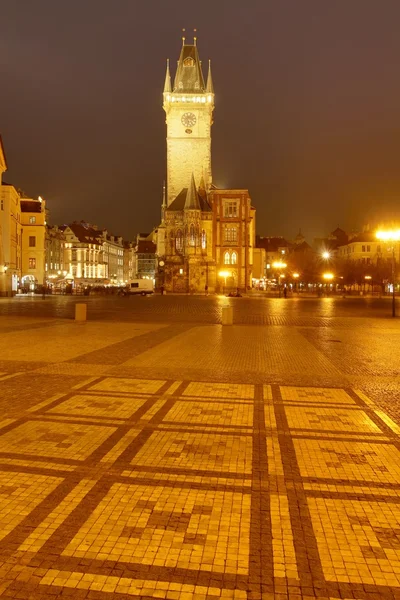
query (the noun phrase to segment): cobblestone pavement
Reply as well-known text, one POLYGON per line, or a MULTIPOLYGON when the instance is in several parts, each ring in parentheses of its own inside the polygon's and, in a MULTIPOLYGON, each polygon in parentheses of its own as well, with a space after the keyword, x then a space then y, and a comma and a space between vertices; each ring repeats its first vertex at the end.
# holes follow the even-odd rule
MULTIPOLYGON (((346 298, 339 297, 319 298, 315 297, 267 298, 259 296, 254 297, 230 298, 223 296, 154 295, 145 297, 137 296, 130 297, 108 296, 48 296, 44 300, 39 296, 19 296, 12 299, 0 298, 0 315, 69 319, 73 318, 75 302, 85 302, 88 306, 88 320, 114 320, 130 322, 162 322, 220 323, 222 306, 229 304, 233 306, 234 322, 238 324, 265 325, 328 326, 334 318, 342 317, 344 324, 348 318, 352 318, 352 327, 357 325, 358 319, 373 318, 391 319, 391 298, 350 297, 346 298)), ((400 317, 400 299, 397 299, 398 313, 400 317)))
POLYGON ((229 599, 270 600, 357 600, 400 599, 400 511, 399 326, 391 320, 364 318, 353 329, 345 317, 332 318, 329 325, 255 327, 248 325, 226 327, 188 323, 71 322, 41 318, 0 317, 0 597, 28 599, 64 598, 106 600, 127 598, 193 600, 229 599))

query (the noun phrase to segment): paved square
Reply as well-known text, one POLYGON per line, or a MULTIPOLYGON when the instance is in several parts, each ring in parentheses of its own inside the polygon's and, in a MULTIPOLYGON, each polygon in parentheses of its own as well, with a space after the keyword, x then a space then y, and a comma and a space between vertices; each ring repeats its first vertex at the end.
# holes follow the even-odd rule
MULTIPOLYGON (((75 374, 72 360, 45 375, 43 365, 26 376, 25 383, 37 375, 42 386, 35 402, 28 395, 25 404, 11 413, 5 411, 0 433, 0 598, 29 598, 40 600, 69 596, 81 600, 107 600, 123 598, 185 600, 235 599, 240 600, 378 600, 398 600, 400 596, 400 447, 398 424, 366 395, 357 393, 352 387, 291 385, 253 380, 254 373, 237 380, 219 373, 221 381, 161 372, 145 378, 147 356, 153 339, 142 340, 142 359, 135 368, 135 351, 142 336, 118 342, 114 357, 98 343, 98 349, 86 354, 75 374), (53 380, 46 389, 46 377, 58 377, 56 389, 53 380)), ((324 378, 335 371, 326 358, 322 369, 324 378)), ((168 333, 160 329, 161 344, 168 344, 168 333)), ((262 348, 271 353, 268 360, 274 361, 273 348, 262 348)), ((25 374, 15 376, 15 387, 25 374)), ((293 347, 291 357, 302 350, 293 347)), ((11 387, 10 379, 0 382, 11 387)))
POLYGON ((83 558, 95 556, 99 560, 109 560, 164 567, 173 567, 247 575, 249 558, 250 496, 236 493, 166 488, 161 486, 152 488, 130 484, 114 484, 84 525, 64 550, 63 554, 83 558))

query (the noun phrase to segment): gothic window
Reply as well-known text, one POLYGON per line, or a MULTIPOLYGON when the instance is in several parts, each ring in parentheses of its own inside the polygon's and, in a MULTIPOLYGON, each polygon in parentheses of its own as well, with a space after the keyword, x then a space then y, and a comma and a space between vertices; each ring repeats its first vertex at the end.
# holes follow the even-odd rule
POLYGON ((195 83, 195 89, 199 89, 200 88, 199 83, 197 80, 195 83))
POLYGON ((230 264, 230 256, 229 252, 225 252, 224 257, 224 264, 230 264))
POLYGON ((183 62, 184 67, 193 67, 195 64, 195 62, 193 58, 191 57, 187 57, 183 62))
POLYGON ((237 254, 236 252, 232 252, 231 259, 231 264, 236 265, 237 263, 237 254))
POLYGON ((180 230, 178 230, 176 234, 176 248, 177 252, 181 252, 183 248, 183 240, 182 231, 180 230))
POLYGON ((189 230, 189 245, 191 246, 195 246, 195 228, 193 224, 191 224, 189 230))
POLYGON ((237 241, 237 228, 235 227, 226 227, 224 231, 224 236, 225 242, 232 242, 236 243, 237 241))
POLYGON ((207 241, 206 233, 204 229, 203 228, 201 235, 201 245, 202 249, 206 249, 207 241))
POLYGON ((180 81, 178 87, 180 88, 178 89, 183 89, 183 83, 184 82, 180 81))

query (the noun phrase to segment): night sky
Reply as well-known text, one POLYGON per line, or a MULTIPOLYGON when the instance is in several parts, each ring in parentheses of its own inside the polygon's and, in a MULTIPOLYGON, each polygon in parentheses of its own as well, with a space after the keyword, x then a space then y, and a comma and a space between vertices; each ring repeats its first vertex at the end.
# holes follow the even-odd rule
POLYGON ((187 41, 191 43, 193 27, 197 27, 199 53, 205 67, 211 57, 216 100, 212 132, 213 178, 217 187, 248 188, 257 211, 257 230, 259 234, 293 237, 300 227, 309 240, 337 228, 358 229, 365 224, 398 216, 400 207, 400 1, 394 0, 202 0, 196 2, 165 0, 0 0, 0 127, 10 168, 3 178, 33 196, 40 194, 47 200, 53 225, 83 219, 130 239, 139 231, 148 231, 159 223, 162 186, 166 166, 164 113, 161 107, 166 57, 174 68, 180 49, 183 26, 187 31, 187 41))

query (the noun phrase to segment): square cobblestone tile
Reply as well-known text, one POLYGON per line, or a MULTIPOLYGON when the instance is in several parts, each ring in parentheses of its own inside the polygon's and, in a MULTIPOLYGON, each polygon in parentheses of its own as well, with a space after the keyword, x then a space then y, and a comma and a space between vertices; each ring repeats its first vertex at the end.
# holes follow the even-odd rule
POLYGON ((82 394, 74 396, 56 406, 48 411, 50 413, 56 413, 68 415, 83 415, 89 417, 105 417, 125 419, 129 418, 132 414, 146 402, 147 397, 141 397, 137 398, 131 397, 115 397, 96 395, 85 395, 83 392, 82 394))
POLYGON ((197 470, 206 470, 218 472, 241 473, 251 473, 252 465, 252 436, 228 435, 214 433, 178 432, 167 432, 154 432, 149 439, 131 462, 132 465, 146 466, 159 469, 168 468, 178 468, 185 469, 188 474, 195 475, 197 470))
POLYGON ((150 488, 138 485, 114 484, 93 513, 64 550, 63 555, 82 558, 95 555, 98 560, 107 560, 138 563, 155 567, 178 567, 186 569, 199 569, 222 573, 247 574, 249 557, 250 496, 238 493, 167 488, 162 486, 150 488))
POLYGON ((157 393, 160 388, 164 385, 165 380, 134 379, 122 378, 110 378, 105 379, 89 388, 91 390, 107 392, 137 393, 143 393, 150 394, 157 393))
POLYGON ((290 429, 293 430, 321 430, 356 433, 382 433, 379 428, 367 415, 364 411, 355 409, 349 410, 343 407, 339 409, 335 408, 315 407, 301 407, 285 406, 285 411, 290 429))
POLYGON ((345 480, 347 479, 390 484, 400 484, 400 454, 397 448, 389 444, 385 444, 351 441, 310 440, 294 439, 294 445, 301 475, 305 477, 315 477, 345 480))
POLYGON ((9 453, 35 455, 39 457, 47 456, 55 459, 59 457, 67 459, 83 460, 88 456, 114 432, 116 428, 85 424, 73 424, 64 422, 28 421, 6 433, 0 439, 0 452, 9 453))

